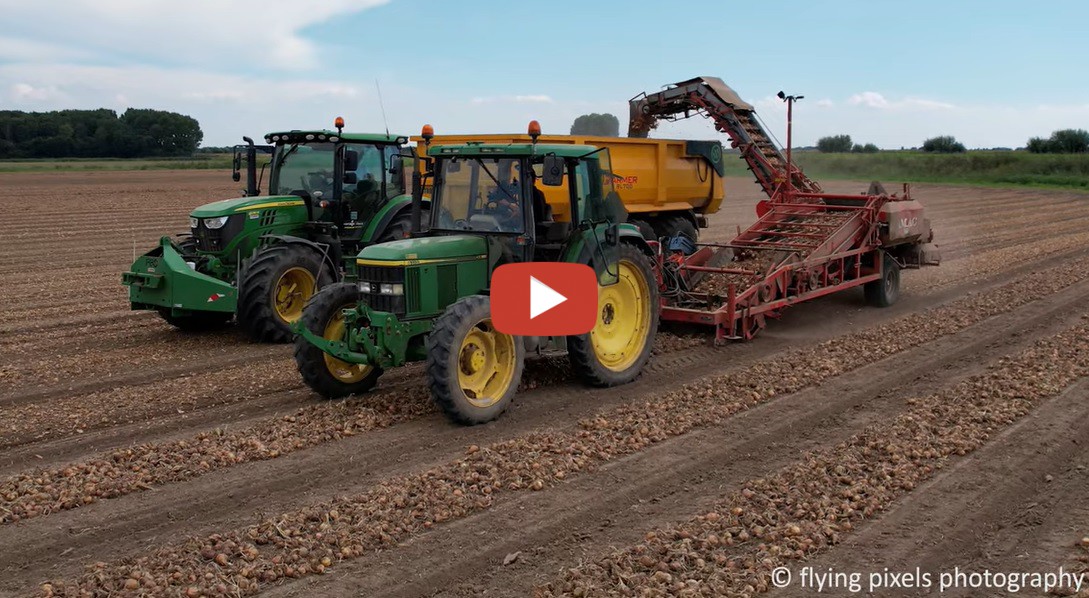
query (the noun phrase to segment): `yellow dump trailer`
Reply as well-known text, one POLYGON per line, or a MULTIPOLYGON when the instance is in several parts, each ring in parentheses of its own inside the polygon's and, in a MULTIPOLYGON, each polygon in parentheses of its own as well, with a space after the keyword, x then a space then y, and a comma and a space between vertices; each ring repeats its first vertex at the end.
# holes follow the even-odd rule
MULTIPOLYGON (((537 141, 542 144, 580 144, 609 149, 614 186, 630 214, 629 220, 639 225, 647 236, 672 236, 683 232, 695 238, 697 227, 706 227, 706 216, 718 211, 724 196, 722 147, 718 141, 696 141, 563 135, 541 135, 537 141)), ((471 143, 531 143, 529 135, 439 135, 432 138, 431 146, 471 143)), ((564 187, 541 187, 557 221, 569 220, 568 188, 564 187)), ((419 152, 423 152, 422 138, 413 138, 419 152)))

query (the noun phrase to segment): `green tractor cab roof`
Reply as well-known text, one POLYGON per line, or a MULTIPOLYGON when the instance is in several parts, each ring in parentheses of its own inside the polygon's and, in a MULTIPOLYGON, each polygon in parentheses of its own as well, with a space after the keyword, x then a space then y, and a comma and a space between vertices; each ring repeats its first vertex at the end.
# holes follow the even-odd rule
POLYGON ((597 150, 597 147, 588 145, 544 144, 471 144, 449 145, 430 147, 428 151, 429 156, 470 155, 476 156, 497 154, 502 155, 545 155, 552 154, 562 157, 575 158, 580 157, 597 150))
POLYGON ((283 132, 276 132, 265 134, 265 140, 269 143, 295 143, 318 142, 334 142, 341 141, 358 142, 374 144, 395 144, 402 145, 408 142, 408 137, 388 134, 352 133, 341 133, 325 129, 321 130, 295 130, 283 132))

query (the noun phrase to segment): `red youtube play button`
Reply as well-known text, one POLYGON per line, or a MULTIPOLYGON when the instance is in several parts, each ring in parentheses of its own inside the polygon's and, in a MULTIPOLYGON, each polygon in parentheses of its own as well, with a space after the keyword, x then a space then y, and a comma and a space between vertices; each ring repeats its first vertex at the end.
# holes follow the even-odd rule
POLYGON ((501 266, 493 272, 491 291, 492 322, 498 331, 506 334, 526 336, 561 336, 586 334, 596 325, 598 306, 598 289, 595 271, 587 265, 566 263, 528 262, 501 266))

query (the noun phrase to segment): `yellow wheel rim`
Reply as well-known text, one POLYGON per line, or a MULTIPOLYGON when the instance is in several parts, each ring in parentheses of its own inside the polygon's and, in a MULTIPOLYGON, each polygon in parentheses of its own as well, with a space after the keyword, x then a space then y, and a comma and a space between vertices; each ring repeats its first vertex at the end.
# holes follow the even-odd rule
POLYGON ((487 319, 478 323, 470 329, 461 344, 457 357, 458 384, 469 403, 478 408, 487 408, 499 401, 507 392, 513 382, 516 360, 515 339, 511 336, 500 333, 492 327, 491 319, 487 319))
POLYGON ((639 266, 622 259, 619 263, 619 281, 615 284, 599 288, 599 319, 591 333, 591 343, 596 357, 603 366, 613 371, 623 371, 632 366, 640 357, 646 345, 650 326, 652 306, 648 306, 649 284, 639 266))
POLYGON ((285 272, 276 283, 273 292, 274 306, 277 316, 285 322, 292 323, 301 317, 306 303, 314 293, 316 288, 316 281, 314 275, 306 269, 301 267, 293 267, 285 272))
MULTIPOLYGON (((326 366, 330 374, 339 381, 346 384, 352 384, 360 382, 373 370, 373 366, 364 364, 352 364, 335 358, 326 353, 323 353, 326 366)), ((329 340, 344 341, 345 327, 343 316, 343 309, 349 309, 355 305, 346 305, 338 309, 336 315, 328 321, 322 337, 329 340)))

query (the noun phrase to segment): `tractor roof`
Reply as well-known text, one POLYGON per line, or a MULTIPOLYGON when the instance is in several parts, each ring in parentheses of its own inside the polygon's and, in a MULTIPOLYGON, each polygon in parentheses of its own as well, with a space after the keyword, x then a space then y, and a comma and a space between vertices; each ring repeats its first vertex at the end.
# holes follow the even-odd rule
POLYGON ((382 144, 405 144, 408 140, 407 136, 384 134, 339 132, 324 130, 296 130, 281 132, 273 132, 265 135, 266 142, 289 142, 294 143, 310 141, 322 141, 339 140, 355 142, 382 144))
POLYGON ((554 154, 561 157, 575 158, 597 150, 596 146, 586 145, 554 144, 531 144, 527 143, 517 144, 487 144, 467 143, 469 144, 441 145, 429 148, 428 154, 432 156, 459 155, 505 155, 514 156, 554 154))

